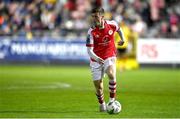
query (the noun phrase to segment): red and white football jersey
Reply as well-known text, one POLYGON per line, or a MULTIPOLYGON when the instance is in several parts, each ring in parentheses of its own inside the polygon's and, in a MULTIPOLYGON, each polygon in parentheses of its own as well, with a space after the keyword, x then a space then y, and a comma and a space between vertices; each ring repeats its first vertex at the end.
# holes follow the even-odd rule
MULTIPOLYGON (((104 20, 104 28, 101 29, 97 27, 94 28, 90 28, 88 31, 88 36, 86 42, 86 46, 89 47, 93 47, 93 52, 99 57, 105 60, 106 59, 110 57, 116 56, 116 50, 114 38, 114 33, 119 30, 119 28, 118 24, 114 21, 112 21, 104 20)), ((95 61, 96 60, 90 59, 93 61, 95 61)))

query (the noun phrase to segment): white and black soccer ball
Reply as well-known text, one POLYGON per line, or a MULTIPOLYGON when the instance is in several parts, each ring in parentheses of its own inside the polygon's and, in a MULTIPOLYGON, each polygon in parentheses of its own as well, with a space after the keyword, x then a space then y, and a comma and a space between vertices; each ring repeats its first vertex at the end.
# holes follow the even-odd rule
POLYGON ((122 108, 120 103, 116 100, 112 102, 108 102, 107 105, 107 112, 110 114, 116 114, 120 112, 122 108))

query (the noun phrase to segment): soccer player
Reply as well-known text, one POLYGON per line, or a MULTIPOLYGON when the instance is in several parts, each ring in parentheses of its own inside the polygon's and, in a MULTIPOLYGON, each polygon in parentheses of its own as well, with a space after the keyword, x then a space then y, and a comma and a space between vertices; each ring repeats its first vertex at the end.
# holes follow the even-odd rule
POLYGON ((106 111, 106 104, 104 100, 103 85, 103 80, 102 80, 105 73, 106 73, 109 79, 109 88, 110 96, 109 101, 115 101, 116 91, 116 50, 114 38, 114 34, 116 31, 119 35, 121 39, 119 42, 119 45, 123 45, 125 40, 124 37, 123 33, 116 22, 114 21, 105 20, 104 17, 104 9, 100 7, 99 7, 92 9, 91 14, 92 21, 92 25, 90 29, 88 30, 88 34, 86 42, 87 51, 90 57, 90 64, 93 80, 94 85, 96 90, 96 95, 98 99, 100 110, 101 112, 106 111))

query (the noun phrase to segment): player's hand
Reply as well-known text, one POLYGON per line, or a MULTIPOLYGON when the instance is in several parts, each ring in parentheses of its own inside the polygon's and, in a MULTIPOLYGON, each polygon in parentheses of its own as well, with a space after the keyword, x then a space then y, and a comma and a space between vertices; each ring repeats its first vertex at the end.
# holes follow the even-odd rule
POLYGON ((97 61, 99 64, 104 64, 104 60, 102 58, 98 58, 97 61))
POLYGON ((124 43, 124 41, 120 40, 118 43, 118 45, 122 46, 124 43))

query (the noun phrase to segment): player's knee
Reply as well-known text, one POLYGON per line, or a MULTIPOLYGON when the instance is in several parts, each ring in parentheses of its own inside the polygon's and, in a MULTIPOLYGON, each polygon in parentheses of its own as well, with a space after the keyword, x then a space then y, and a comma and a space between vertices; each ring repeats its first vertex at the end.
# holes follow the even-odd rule
POLYGON ((113 73, 109 73, 111 74, 108 74, 109 79, 114 79, 115 77, 113 73))
POLYGON ((98 90, 102 91, 103 90, 103 86, 99 85, 98 88, 98 90))
POLYGON ((115 78, 113 70, 109 70, 107 73, 107 74, 109 78, 110 79, 114 79, 115 78))
POLYGON ((107 73, 107 74, 109 78, 110 79, 114 79, 115 78, 114 74, 115 76, 113 68, 108 68, 107 73))

